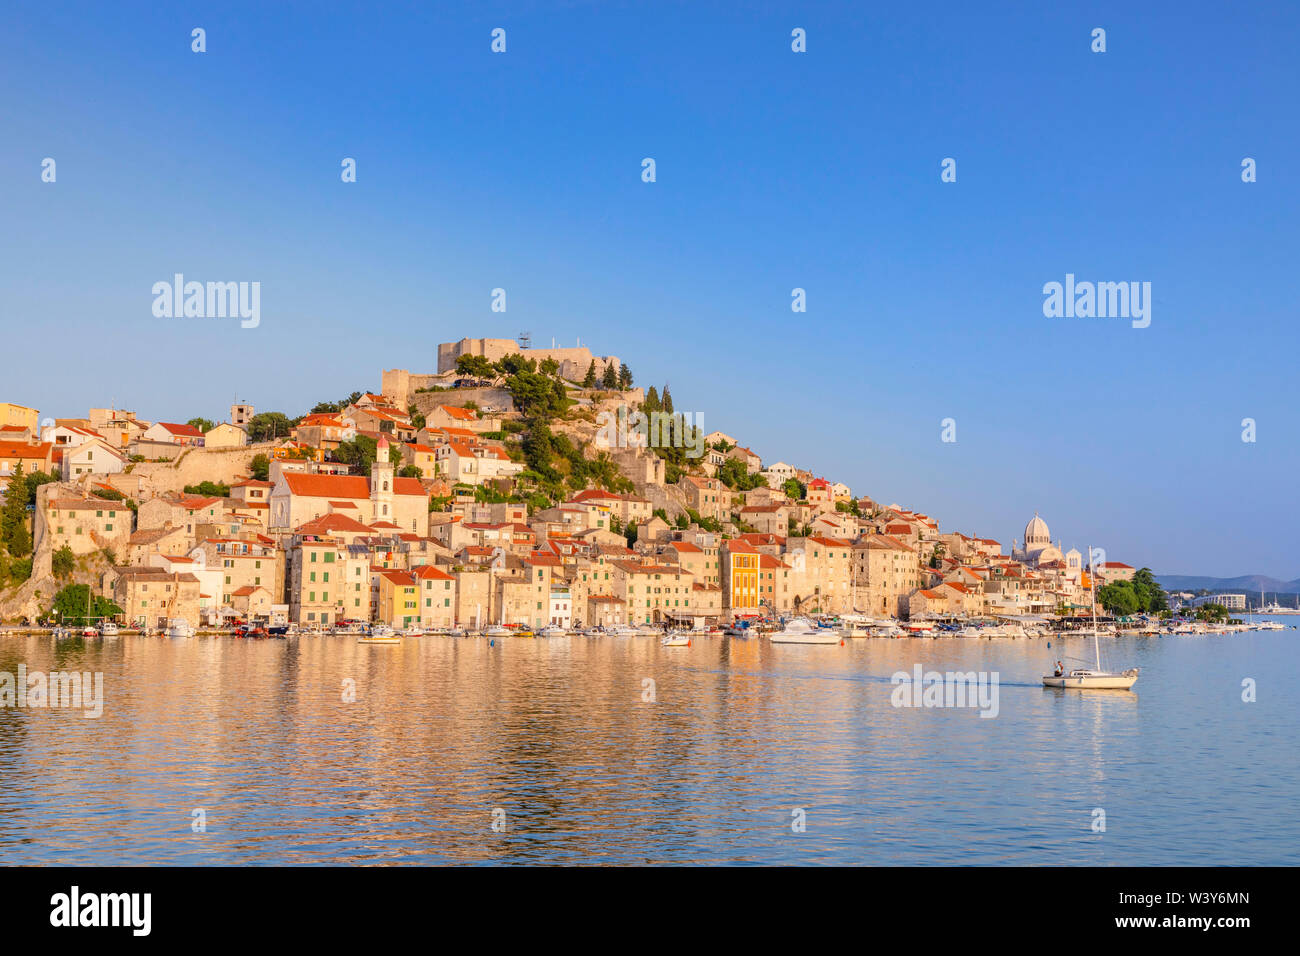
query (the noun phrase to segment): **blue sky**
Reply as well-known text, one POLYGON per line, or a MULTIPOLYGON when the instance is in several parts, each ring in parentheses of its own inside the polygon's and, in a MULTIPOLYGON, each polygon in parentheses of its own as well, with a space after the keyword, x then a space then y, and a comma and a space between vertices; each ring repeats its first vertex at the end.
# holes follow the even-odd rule
POLYGON ((433 369, 438 341, 532 331, 535 343, 581 341, 627 360, 640 384, 671 384, 676 402, 759 451, 935 516, 942 526, 1010 542, 1038 510, 1067 547, 1104 546, 1111 558, 1172 573, 1300 575, 1294 490, 1300 455, 1296 423, 1297 132, 1296 5, 1152 4, 813 4, 384 4, 47 4, 7 9, 0 32, 0 322, 7 353, 0 398, 68 417, 111 402, 151 419, 222 418, 233 396, 291 414, 378 382, 381 368, 433 369), (153 317, 151 286, 178 271, 193 279, 260 281, 262 323, 153 317), (1044 318, 1042 286, 1069 273, 1088 280, 1152 282, 1153 321, 1044 318), (808 312, 790 312, 791 288, 807 289, 808 312), (507 29, 507 53, 490 53, 492 28, 507 29), (940 183, 942 158, 957 159, 957 183, 940 183), (1242 158, 1257 159, 1258 183, 1241 183, 1242 158), (507 289, 508 312, 489 311, 492 288, 507 289), (358 182, 340 182, 342 158, 357 159, 358 182), (40 182, 42 158, 56 158, 57 183, 40 182), (807 53, 790 52, 792 28, 807 30, 807 53), (207 53, 190 52, 193 27, 207 30, 207 53), (1090 52, 1092 28, 1107 30, 1107 52, 1090 52), (957 442, 940 442, 942 419, 956 419, 957 442), (640 181, 645 156, 657 160, 657 183, 640 181), (1244 417, 1257 420, 1258 441, 1240 441, 1244 417))

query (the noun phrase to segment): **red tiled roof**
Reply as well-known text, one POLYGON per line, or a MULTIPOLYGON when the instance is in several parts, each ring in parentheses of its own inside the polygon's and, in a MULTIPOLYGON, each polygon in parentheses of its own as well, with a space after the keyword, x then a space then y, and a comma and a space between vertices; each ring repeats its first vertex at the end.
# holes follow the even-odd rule
POLYGON ((191 437, 203 437, 204 433, 195 427, 187 424, 160 422, 156 424, 170 433, 178 436, 191 437))
MULTIPOLYGON (((370 480, 364 476, 286 473, 282 476, 292 495, 333 499, 368 499, 370 495, 370 480)), ((393 478, 393 493, 398 495, 426 497, 418 478, 393 478)))

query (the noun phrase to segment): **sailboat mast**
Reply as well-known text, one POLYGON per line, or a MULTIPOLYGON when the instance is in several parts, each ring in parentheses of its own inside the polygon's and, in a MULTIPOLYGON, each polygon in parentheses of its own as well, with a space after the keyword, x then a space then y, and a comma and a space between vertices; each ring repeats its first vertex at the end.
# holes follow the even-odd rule
POLYGON ((1095 589, 1095 575, 1096 571, 1094 561, 1094 553, 1089 545, 1090 589, 1090 594, 1092 606, 1093 632, 1096 662, 1097 670, 1101 669, 1097 623, 1095 589))

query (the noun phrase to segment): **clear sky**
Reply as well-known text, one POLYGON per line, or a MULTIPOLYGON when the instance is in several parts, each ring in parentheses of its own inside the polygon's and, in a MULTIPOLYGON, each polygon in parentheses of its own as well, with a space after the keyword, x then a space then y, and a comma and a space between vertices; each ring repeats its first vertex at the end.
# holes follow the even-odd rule
POLYGON ((0 397, 64 417, 112 403, 150 419, 223 418, 233 397, 291 414, 379 382, 381 368, 433 371, 438 341, 532 332, 535 344, 582 342, 628 361, 639 385, 670 383, 676 403, 759 451, 936 517, 941 527, 1011 541, 1038 510, 1067 547, 1105 546, 1109 558, 1170 573, 1297 575, 1297 177, 1297 3, 961 3, 891 4, 321 3, 8 4, 0 24, 0 317, 3 346, 0 397), (179 272, 194 280, 261 282, 261 321, 154 318, 151 286, 179 272), (1151 327, 1113 318, 1044 318, 1044 283, 1077 279, 1152 283, 1151 327), (340 182, 342 158, 357 159, 357 183, 340 182), (807 289, 807 313, 790 311, 792 288, 807 289), (494 287, 507 289, 507 313, 489 310, 494 287), (1256 159, 1258 182, 1241 182, 1242 158, 1256 159), (957 182, 939 181, 943 158, 957 160, 957 182), (191 52, 192 28, 206 29, 207 53, 191 52), (807 30, 807 53, 791 52, 793 28, 807 30), (657 182, 641 182, 642 158, 656 159, 657 182), (494 27, 506 29, 506 53, 489 50, 494 27), (57 182, 41 182, 43 158, 56 159, 57 182), (1256 419, 1257 442, 1242 442, 1242 418, 1256 419), (1093 28, 1106 29, 1106 53, 1091 52, 1093 28), (941 442, 942 419, 955 419, 957 442, 941 442))

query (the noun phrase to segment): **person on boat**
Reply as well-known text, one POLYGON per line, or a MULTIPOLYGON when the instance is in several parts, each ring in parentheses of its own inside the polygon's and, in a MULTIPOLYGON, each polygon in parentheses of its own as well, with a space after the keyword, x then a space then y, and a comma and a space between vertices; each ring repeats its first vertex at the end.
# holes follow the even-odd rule
POLYGON ((1054 676, 1059 677, 1063 676, 1064 670, 1063 663, 1058 660, 1055 666, 1054 676))

